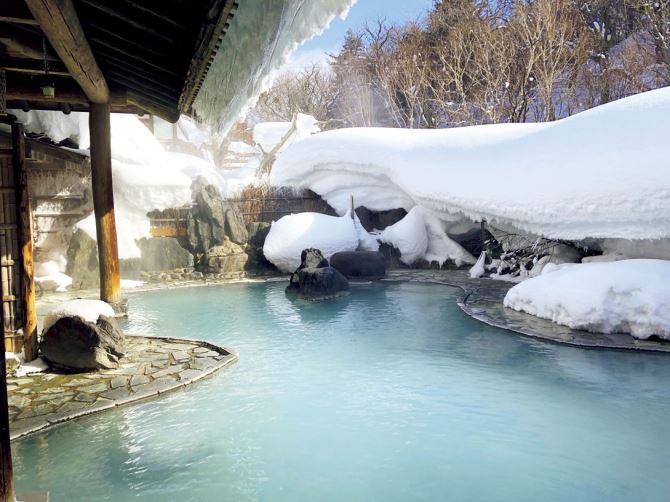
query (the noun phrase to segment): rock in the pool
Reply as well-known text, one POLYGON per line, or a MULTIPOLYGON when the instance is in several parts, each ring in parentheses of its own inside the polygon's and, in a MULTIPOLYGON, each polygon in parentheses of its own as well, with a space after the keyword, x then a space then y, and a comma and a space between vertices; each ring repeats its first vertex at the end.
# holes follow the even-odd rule
POLYGON ((315 300, 328 299, 347 294, 349 289, 349 283, 345 276, 337 270, 329 265, 328 261, 319 249, 304 249, 301 254, 301 264, 291 276, 289 284, 286 289, 286 293, 296 294, 302 297, 315 300))
POLYGON ((44 331, 40 345, 40 350, 44 358, 48 360, 54 367, 68 371, 82 371, 117 368, 119 359, 125 353, 125 338, 113 317, 100 316, 95 324, 77 316, 66 316, 59 319, 44 331))
POLYGON ((330 265, 344 275, 347 279, 368 280, 375 280, 383 278, 386 274, 386 265, 384 256, 380 252, 372 251, 352 251, 350 252, 338 252, 332 255, 330 259, 330 265))

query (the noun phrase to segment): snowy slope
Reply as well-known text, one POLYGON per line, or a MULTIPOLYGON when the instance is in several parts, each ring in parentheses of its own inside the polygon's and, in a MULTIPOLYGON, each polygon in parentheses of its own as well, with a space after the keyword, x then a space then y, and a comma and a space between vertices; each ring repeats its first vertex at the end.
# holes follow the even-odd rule
POLYGON ((656 335, 670 340, 670 261, 645 259, 600 263, 575 264, 558 268, 522 282, 509 290, 504 300, 505 306, 574 328, 606 333, 624 332, 643 339, 656 335))
POLYGON ((494 224, 509 225, 524 231, 549 237, 575 240, 590 237, 602 238, 651 239, 670 237, 670 157, 668 153, 668 132, 670 128, 670 87, 626 98, 553 123, 488 125, 445 130, 413 130, 370 128, 344 129, 317 134, 293 145, 279 156, 273 168, 272 182, 277 185, 309 188, 321 195, 342 215, 349 205, 349 194, 353 194, 357 204, 376 210, 421 206, 445 221, 464 216, 476 221, 485 218, 494 224))

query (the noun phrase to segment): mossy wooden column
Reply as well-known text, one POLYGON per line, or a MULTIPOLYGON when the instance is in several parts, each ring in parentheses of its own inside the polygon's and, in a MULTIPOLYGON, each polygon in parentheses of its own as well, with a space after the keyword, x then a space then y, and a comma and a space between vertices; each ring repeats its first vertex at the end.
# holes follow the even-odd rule
POLYGON ((119 263, 114 208, 111 156, 110 104, 103 104, 91 103, 89 117, 92 187, 97 238, 100 274, 100 298, 116 307, 120 306, 122 300, 121 296, 119 263))
MULTIPOLYGON (((0 502, 14 502, 12 458, 11 453, 9 424, 8 407, 7 381, 4 346, 0 352, 0 502)), ((0 308, 0 326, 4 326, 4 312, 0 308)))
POLYGON ((25 143, 24 128, 22 124, 14 122, 12 126, 13 167, 14 171, 15 195, 18 246, 21 257, 19 278, 20 300, 19 305, 23 315, 23 349, 25 361, 29 362, 37 358, 37 317, 35 305, 34 265, 33 254, 33 245, 31 209, 27 181, 27 175, 25 161, 25 143))

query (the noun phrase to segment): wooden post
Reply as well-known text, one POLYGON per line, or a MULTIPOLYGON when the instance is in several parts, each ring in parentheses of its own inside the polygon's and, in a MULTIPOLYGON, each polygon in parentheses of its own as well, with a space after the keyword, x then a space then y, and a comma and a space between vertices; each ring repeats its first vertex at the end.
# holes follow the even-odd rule
POLYGON ((23 313, 23 349, 25 361, 29 362, 37 358, 37 317, 35 305, 35 295, 33 249, 32 226, 31 210, 27 182, 27 175, 25 163, 25 145, 24 128, 22 124, 15 121, 12 125, 12 139, 14 178, 16 199, 16 213, 18 245, 21 257, 20 270, 20 309, 23 313))
MULTIPOLYGON (((4 345, 0 351, 0 502, 14 502, 13 476, 8 409, 7 380, 4 345)), ((4 326, 4 312, 0 308, 0 325, 4 326)))
POLYGON ((116 306, 121 304, 120 272, 118 257, 117 237, 115 224, 111 156, 110 105, 91 103, 89 117, 92 187, 97 238, 100 274, 100 296, 102 300, 116 306))

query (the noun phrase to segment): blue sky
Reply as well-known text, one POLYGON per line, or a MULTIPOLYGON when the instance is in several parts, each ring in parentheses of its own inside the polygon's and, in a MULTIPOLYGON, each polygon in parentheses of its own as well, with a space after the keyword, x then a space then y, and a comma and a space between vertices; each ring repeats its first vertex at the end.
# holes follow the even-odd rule
POLYGON ((291 58, 289 65, 295 68, 307 65, 312 61, 323 61, 326 53, 335 53, 341 46, 348 29, 358 30, 366 23, 375 21, 380 18, 384 18, 389 24, 395 24, 410 20, 414 20, 423 17, 433 4, 433 0, 359 0, 350 10, 346 20, 336 18, 322 35, 309 40, 299 48, 291 58))

